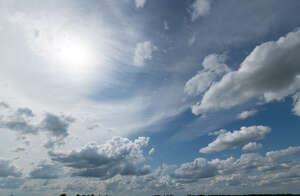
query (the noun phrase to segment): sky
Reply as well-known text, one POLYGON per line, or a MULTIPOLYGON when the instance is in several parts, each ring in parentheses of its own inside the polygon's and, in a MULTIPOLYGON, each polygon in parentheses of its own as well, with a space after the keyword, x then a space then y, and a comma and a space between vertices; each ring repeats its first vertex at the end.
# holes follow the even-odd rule
POLYGON ((245 1, 233 0, 88 0, 29 0, 25 1, 9 0, 0 0, 0 191, 0 195, 30 196, 68 194, 101 194, 133 196, 171 193, 175 195, 206 194, 300 193, 300 28, 299 12, 300 0, 249 0, 245 1))

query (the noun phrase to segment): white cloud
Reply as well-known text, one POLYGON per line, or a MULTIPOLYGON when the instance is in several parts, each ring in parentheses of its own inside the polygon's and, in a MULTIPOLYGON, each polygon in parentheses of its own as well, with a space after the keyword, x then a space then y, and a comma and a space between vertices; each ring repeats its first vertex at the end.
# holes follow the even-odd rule
POLYGON ((291 147, 293 146, 291 146, 286 149, 282 150, 271 151, 266 153, 266 156, 271 159, 274 160, 278 160, 288 156, 290 156, 297 153, 300 153, 300 146, 291 147))
POLYGON ((238 158, 229 157, 229 158, 222 160, 218 159, 208 160, 204 158, 196 158, 194 161, 181 164, 171 175, 178 182, 185 184, 194 183, 201 179, 202 180, 209 179, 213 185, 217 185, 214 183, 226 183, 227 185, 234 186, 240 184, 246 183, 247 185, 252 184, 262 185, 266 183, 282 183, 287 182, 291 179, 295 178, 299 179, 300 175, 299 170, 300 164, 299 160, 296 159, 284 161, 283 158, 292 156, 294 154, 300 152, 300 147, 296 146, 281 150, 268 152, 263 156, 257 153, 249 153, 243 154, 238 158), (278 156, 274 157, 275 154, 281 154, 278 156))
POLYGON ((257 150, 262 148, 262 144, 254 142, 251 142, 249 143, 244 146, 243 146, 242 150, 245 151, 250 151, 257 150))
POLYGON ((232 132, 224 132, 219 134, 216 139, 212 142, 206 147, 200 149, 201 154, 202 153, 208 153, 217 152, 235 147, 246 143, 252 140, 256 140, 264 138, 267 134, 271 132, 271 128, 264 126, 252 126, 248 127, 241 127, 241 129, 240 130, 236 130, 232 132))
POLYGON ((142 148, 147 146, 149 142, 149 137, 140 137, 132 141, 126 138, 118 137, 113 137, 112 139, 103 144, 99 145, 92 143, 88 145, 77 151, 73 151, 67 154, 50 152, 53 161, 60 163, 67 167, 72 168, 73 170, 72 176, 89 177, 96 177, 100 179, 108 179, 113 177, 119 174, 124 176, 133 175, 144 175, 150 173, 151 167, 145 165, 141 168, 137 168, 137 165, 141 163, 145 160, 142 148))
POLYGON ((203 61, 202 63, 203 69, 200 71, 193 77, 188 81, 186 82, 184 90, 185 93, 191 96, 196 96, 202 93, 216 80, 221 76, 231 70, 228 67, 225 63, 226 59, 226 55, 211 54, 207 56, 206 56, 203 61))
POLYGON ((194 33, 188 40, 188 45, 190 46, 194 44, 196 40, 196 36, 194 33))
POLYGON ((203 113, 213 110, 224 109, 239 105, 255 97, 263 97, 266 102, 269 102, 273 100, 280 100, 287 96, 293 94, 296 90, 300 88, 300 56, 298 55, 300 51, 300 30, 290 33, 276 41, 272 41, 264 43, 256 47, 246 59, 242 63, 239 69, 228 73, 218 82, 213 84, 205 93, 200 103, 198 103, 192 106, 193 113, 197 115, 203 113))
POLYGON ((295 115, 296 115, 300 116, 300 93, 296 93, 293 97, 294 103, 293 111, 295 115))
POLYGON ((257 113, 257 110, 246 110, 248 111, 244 111, 238 114, 237 117, 239 119, 245 119, 254 115, 257 113))
POLYGON ((147 60, 151 60, 152 58, 152 54, 153 52, 158 50, 158 49, 153 43, 149 41, 144 41, 146 42, 141 42, 137 44, 135 49, 134 60, 133 60, 135 65, 138 66, 143 66, 146 59, 147 60))
POLYGON ((220 130, 212 132, 209 132, 208 135, 211 136, 216 136, 227 133, 227 130, 225 129, 220 129, 220 130))
POLYGON ((205 16, 209 14, 210 13, 211 5, 211 0, 195 0, 191 6, 190 8, 191 20, 194 21, 201 16, 205 16))
POLYGON ((155 149, 153 148, 151 148, 148 153, 150 155, 152 155, 155 151, 155 149))
POLYGON ((169 26, 167 21, 164 21, 164 28, 165 30, 169 30, 169 26))
POLYGON ((137 8, 143 8, 146 3, 146 0, 135 0, 135 4, 137 8))
POLYGON ((186 163, 182 164, 179 168, 174 171, 173 177, 177 179, 178 181, 186 183, 196 182, 200 179, 203 178, 207 178, 214 177, 220 174, 219 170, 226 168, 234 163, 234 159, 231 157, 225 160, 223 160, 215 159, 211 161, 207 161, 206 159, 200 157, 191 162, 186 163))

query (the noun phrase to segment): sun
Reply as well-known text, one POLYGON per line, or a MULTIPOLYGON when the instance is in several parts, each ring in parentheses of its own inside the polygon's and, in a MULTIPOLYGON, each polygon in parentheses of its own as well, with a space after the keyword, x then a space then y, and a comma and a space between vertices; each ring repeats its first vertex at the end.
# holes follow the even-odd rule
POLYGON ((67 71, 74 72, 83 72, 90 68, 90 67, 93 62, 93 56, 92 54, 93 52, 88 42, 81 39, 71 38, 68 37, 60 40, 56 43, 57 45, 56 55, 58 59, 67 71))
POLYGON ((96 37, 91 34, 87 33, 69 32, 63 31, 58 33, 54 36, 51 34, 47 34, 37 40, 37 49, 33 51, 35 51, 45 59, 45 71, 56 76, 64 78, 65 81, 77 82, 80 83, 89 82, 95 79, 96 76, 103 75, 109 70, 109 61, 107 56, 108 52, 105 46, 105 42, 96 37))

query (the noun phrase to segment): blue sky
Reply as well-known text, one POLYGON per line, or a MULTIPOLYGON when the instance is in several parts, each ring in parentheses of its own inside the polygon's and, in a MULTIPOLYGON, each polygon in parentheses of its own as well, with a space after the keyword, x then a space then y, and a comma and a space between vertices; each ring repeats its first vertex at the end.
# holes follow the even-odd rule
POLYGON ((170 192, 176 195, 191 193, 197 194, 280 193, 299 193, 300 167, 299 117, 300 113, 300 40, 299 1, 269 0, 262 1, 214 0, 157 1, 153 0, 93 1, 73 0, 57 1, 10 1, 2 0, 0 4, 0 87, 0 194, 27 195, 56 195, 63 192, 70 194, 107 193, 113 195, 149 195, 170 192))

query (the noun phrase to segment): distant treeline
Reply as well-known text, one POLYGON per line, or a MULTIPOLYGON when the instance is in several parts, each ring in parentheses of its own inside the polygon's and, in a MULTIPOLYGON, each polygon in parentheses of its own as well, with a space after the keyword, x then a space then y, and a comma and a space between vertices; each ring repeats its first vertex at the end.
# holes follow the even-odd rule
MULTIPOLYGON (((212 195, 198 194, 199 195, 188 194, 185 196, 300 196, 300 194, 254 194, 238 195, 225 195, 221 194, 215 195, 217 194, 212 195)), ((96 194, 98 195, 92 194, 76 194, 76 196, 109 196, 106 194, 96 194)), ((151 195, 154 196, 175 196, 172 194, 162 195, 156 194, 158 195, 151 195)), ((67 194, 65 193, 61 194, 59 195, 61 196, 67 196, 67 194)))
POLYGON ((202 194, 196 195, 189 194, 186 196, 300 196, 300 194, 252 194, 238 195, 236 194, 232 195, 222 194, 206 195, 202 194))
MULTIPOLYGON (((76 196, 109 196, 106 194, 97 194, 99 195, 95 194, 97 195, 93 194, 76 194, 76 196)), ((67 196, 67 194, 66 193, 62 193, 62 194, 59 195, 61 196, 67 196)))

